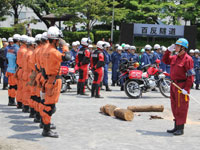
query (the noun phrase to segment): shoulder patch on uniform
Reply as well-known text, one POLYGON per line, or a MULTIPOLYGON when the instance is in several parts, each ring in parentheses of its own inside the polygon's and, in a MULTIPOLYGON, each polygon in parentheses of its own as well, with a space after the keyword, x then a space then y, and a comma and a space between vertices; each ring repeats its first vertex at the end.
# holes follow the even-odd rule
POLYGON ((192 69, 188 70, 186 74, 186 76, 191 76, 195 75, 195 72, 193 67, 192 69))

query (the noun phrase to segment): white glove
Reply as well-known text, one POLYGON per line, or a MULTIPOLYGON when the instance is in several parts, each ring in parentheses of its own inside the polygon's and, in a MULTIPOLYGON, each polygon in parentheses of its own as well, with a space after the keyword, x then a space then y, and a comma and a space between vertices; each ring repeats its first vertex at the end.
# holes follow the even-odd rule
POLYGON ((44 94, 41 90, 40 92, 40 96, 42 100, 45 99, 45 92, 44 94))
POLYGON ((172 52, 175 50, 175 44, 172 44, 172 45, 168 47, 168 49, 171 53, 172 52))
POLYGON ((182 94, 187 95, 188 95, 188 92, 186 90, 182 89, 182 94))

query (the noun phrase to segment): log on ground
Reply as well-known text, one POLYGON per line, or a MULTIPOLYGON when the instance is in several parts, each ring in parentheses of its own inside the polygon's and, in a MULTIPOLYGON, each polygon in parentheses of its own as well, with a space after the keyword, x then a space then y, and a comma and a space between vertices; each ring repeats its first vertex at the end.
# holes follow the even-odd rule
POLYGON ((127 109, 120 109, 118 108, 114 110, 114 113, 115 117, 126 121, 132 121, 134 116, 133 112, 127 109))
POLYGON ((100 112, 104 113, 105 114, 110 116, 114 116, 114 111, 117 107, 114 105, 106 104, 108 105, 103 106, 100 108, 100 112))
POLYGON ((162 105, 147 105, 145 106, 128 106, 127 109, 131 110, 133 112, 163 112, 164 110, 164 106, 162 105))

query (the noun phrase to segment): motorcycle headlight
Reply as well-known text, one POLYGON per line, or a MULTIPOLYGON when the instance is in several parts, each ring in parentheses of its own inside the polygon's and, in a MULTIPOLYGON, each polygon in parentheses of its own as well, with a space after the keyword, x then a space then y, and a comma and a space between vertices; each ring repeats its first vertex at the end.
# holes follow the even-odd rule
POLYGON ((165 78, 165 75, 164 74, 160 74, 159 77, 159 79, 161 79, 165 78))

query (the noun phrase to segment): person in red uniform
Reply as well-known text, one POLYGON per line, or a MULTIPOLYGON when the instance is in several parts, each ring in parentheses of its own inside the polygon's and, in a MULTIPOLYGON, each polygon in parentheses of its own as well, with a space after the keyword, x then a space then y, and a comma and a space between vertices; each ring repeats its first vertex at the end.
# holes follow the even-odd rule
POLYGON ((174 129, 170 130, 167 130, 168 133, 172 133, 175 135, 180 135, 184 134, 184 125, 186 122, 187 115, 188 111, 189 102, 189 98, 188 94, 190 93, 190 89, 193 83, 194 79, 195 72, 194 71, 194 66, 193 59, 187 54, 188 46, 189 45, 187 40, 183 38, 179 38, 176 43, 171 45, 165 53, 162 60, 165 64, 170 65, 171 68, 170 73, 170 77, 172 81, 173 82, 179 86, 182 90, 180 90, 172 84, 171 85, 170 94, 172 95, 170 96, 171 102, 171 107, 174 118, 175 124, 174 129), (178 54, 171 56, 171 53, 174 51, 178 54))
POLYGON ((87 95, 85 93, 85 87, 88 77, 88 66, 90 62, 90 50, 88 48, 89 42, 90 44, 90 39, 88 38, 82 38, 81 43, 82 46, 78 52, 77 56, 76 57, 76 64, 78 64, 79 70, 79 78, 77 86, 77 94, 83 95, 87 95))
POLYGON ((66 47, 66 42, 64 42, 58 38, 61 36, 61 33, 57 27, 53 26, 48 29, 47 36, 49 40, 49 45, 45 51, 43 56, 44 67, 47 78, 47 80, 44 85, 45 89, 44 101, 42 102, 43 106, 41 113, 42 120, 44 124, 42 135, 46 137, 51 137, 58 138, 58 134, 50 129, 51 127, 51 116, 55 113, 56 109, 56 104, 58 101, 60 93, 62 81, 61 78, 61 72, 60 70, 61 62, 65 61, 69 61, 71 58, 69 50, 67 46, 66 47), (57 49, 59 42, 61 42, 63 53, 60 53, 57 49))
POLYGON ((104 70, 104 68, 103 68, 105 64, 103 51, 105 43, 106 42, 100 41, 98 42, 97 43, 97 50, 92 54, 91 55, 91 66, 94 76, 94 80, 92 86, 91 93, 91 97, 94 97, 95 95, 95 98, 101 98, 100 95, 100 90, 103 78, 104 70))

